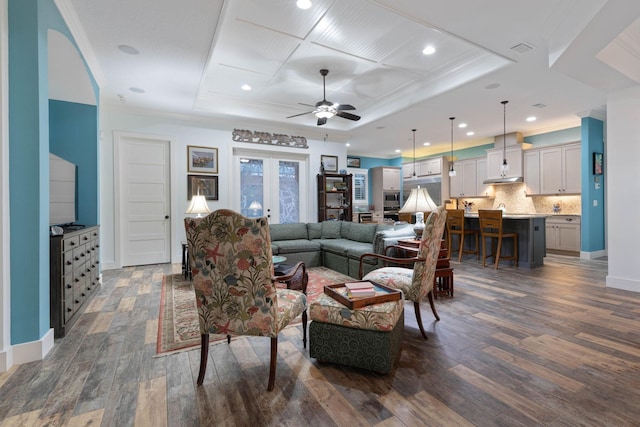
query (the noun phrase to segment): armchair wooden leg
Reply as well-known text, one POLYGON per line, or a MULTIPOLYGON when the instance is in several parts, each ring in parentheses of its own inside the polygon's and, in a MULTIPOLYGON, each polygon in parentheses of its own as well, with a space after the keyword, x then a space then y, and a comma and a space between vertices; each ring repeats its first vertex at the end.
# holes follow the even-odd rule
POLYGON ((199 373, 197 381, 198 386, 202 385, 204 378, 206 370, 207 365, 209 342, 209 334, 201 334, 201 349, 200 364, 199 373))
POLYGON ((303 336, 303 347, 306 348, 307 340, 307 310, 305 309, 302 314, 302 318, 303 336))
POLYGON ((277 362, 277 337, 272 337, 271 340, 270 368, 269 379, 267 391, 272 391, 274 387, 276 370, 277 362))
POLYGON ((437 321, 441 320, 436 310, 434 303, 433 291, 430 291, 427 296, 433 313, 437 321))
POLYGON ((414 302, 414 309, 416 317, 417 322, 419 327, 419 329, 424 339, 428 339, 428 338, 424 329, 421 317, 419 302, 414 302))
POLYGON ((229 345, 231 341, 231 335, 227 335, 227 340, 229 345))

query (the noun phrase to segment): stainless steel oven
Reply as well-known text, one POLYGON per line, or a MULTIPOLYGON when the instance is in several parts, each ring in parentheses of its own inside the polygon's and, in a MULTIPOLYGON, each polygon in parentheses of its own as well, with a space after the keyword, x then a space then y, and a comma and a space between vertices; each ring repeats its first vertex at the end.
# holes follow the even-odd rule
POLYGON ((387 212, 388 211, 395 211, 397 212, 400 208, 400 191, 384 191, 383 194, 383 211, 387 212))

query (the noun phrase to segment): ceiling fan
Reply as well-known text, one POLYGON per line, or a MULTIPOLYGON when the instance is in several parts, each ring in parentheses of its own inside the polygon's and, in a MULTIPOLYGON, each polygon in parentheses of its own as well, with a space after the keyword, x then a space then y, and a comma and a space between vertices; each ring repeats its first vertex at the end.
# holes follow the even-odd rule
POLYGON ((318 102, 314 105, 300 103, 298 104, 316 108, 314 110, 286 117, 290 118, 312 113, 318 118, 317 125, 320 126, 326 124, 328 118, 335 116, 341 117, 349 120, 358 121, 361 117, 344 111, 349 110, 355 110, 356 108, 348 104, 335 104, 326 100, 326 84, 325 79, 330 70, 321 68, 320 73, 323 77, 323 100, 318 102))

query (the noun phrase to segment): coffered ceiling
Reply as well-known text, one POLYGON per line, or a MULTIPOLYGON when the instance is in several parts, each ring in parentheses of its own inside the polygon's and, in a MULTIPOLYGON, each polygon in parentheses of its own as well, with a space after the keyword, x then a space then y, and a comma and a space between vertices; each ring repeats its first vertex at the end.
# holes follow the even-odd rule
POLYGON ((456 149, 491 142, 493 136, 503 133, 503 100, 507 100, 507 132, 519 131, 528 135, 578 125, 583 114, 605 114, 606 94, 639 83, 640 2, 632 0, 538 0, 534 1, 476 0, 312 0, 311 9, 298 9, 295 0, 113 0, 106 2, 79 0, 55 0, 101 88, 101 103, 170 114, 195 116, 225 126, 302 135, 308 138, 350 142, 349 153, 386 158, 412 154, 411 128, 417 128, 418 156, 450 148, 450 116, 455 116, 454 144, 456 149), (354 106, 359 122, 333 116, 321 127, 313 114, 294 115, 311 111, 323 97, 322 67, 330 70, 326 78, 326 100, 354 106), (421 53, 427 45, 436 48, 431 56, 421 53), (537 116, 537 121, 526 122, 528 116, 537 116))

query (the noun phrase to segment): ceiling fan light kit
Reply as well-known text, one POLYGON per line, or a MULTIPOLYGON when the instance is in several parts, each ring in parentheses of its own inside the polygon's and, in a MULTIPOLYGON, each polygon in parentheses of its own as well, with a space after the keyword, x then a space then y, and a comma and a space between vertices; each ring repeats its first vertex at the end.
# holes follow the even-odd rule
MULTIPOLYGON (((334 103, 326 100, 326 77, 329 73, 329 69, 321 69, 320 72, 323 78, 323 99, 315 104, 315 110, 286 117, 291 118, 313 113, 318 118, 317 125, 320 126, 326 124, 327 120, 335 116, 341 117, 350 120, 356 121, 360 120, 360 116, 350 113, 344 112, 348 110, 355 110, 356 108, 351 105, 334 103)), ((299 103, 302 105, 311 106, 311 105, 299 103)))

